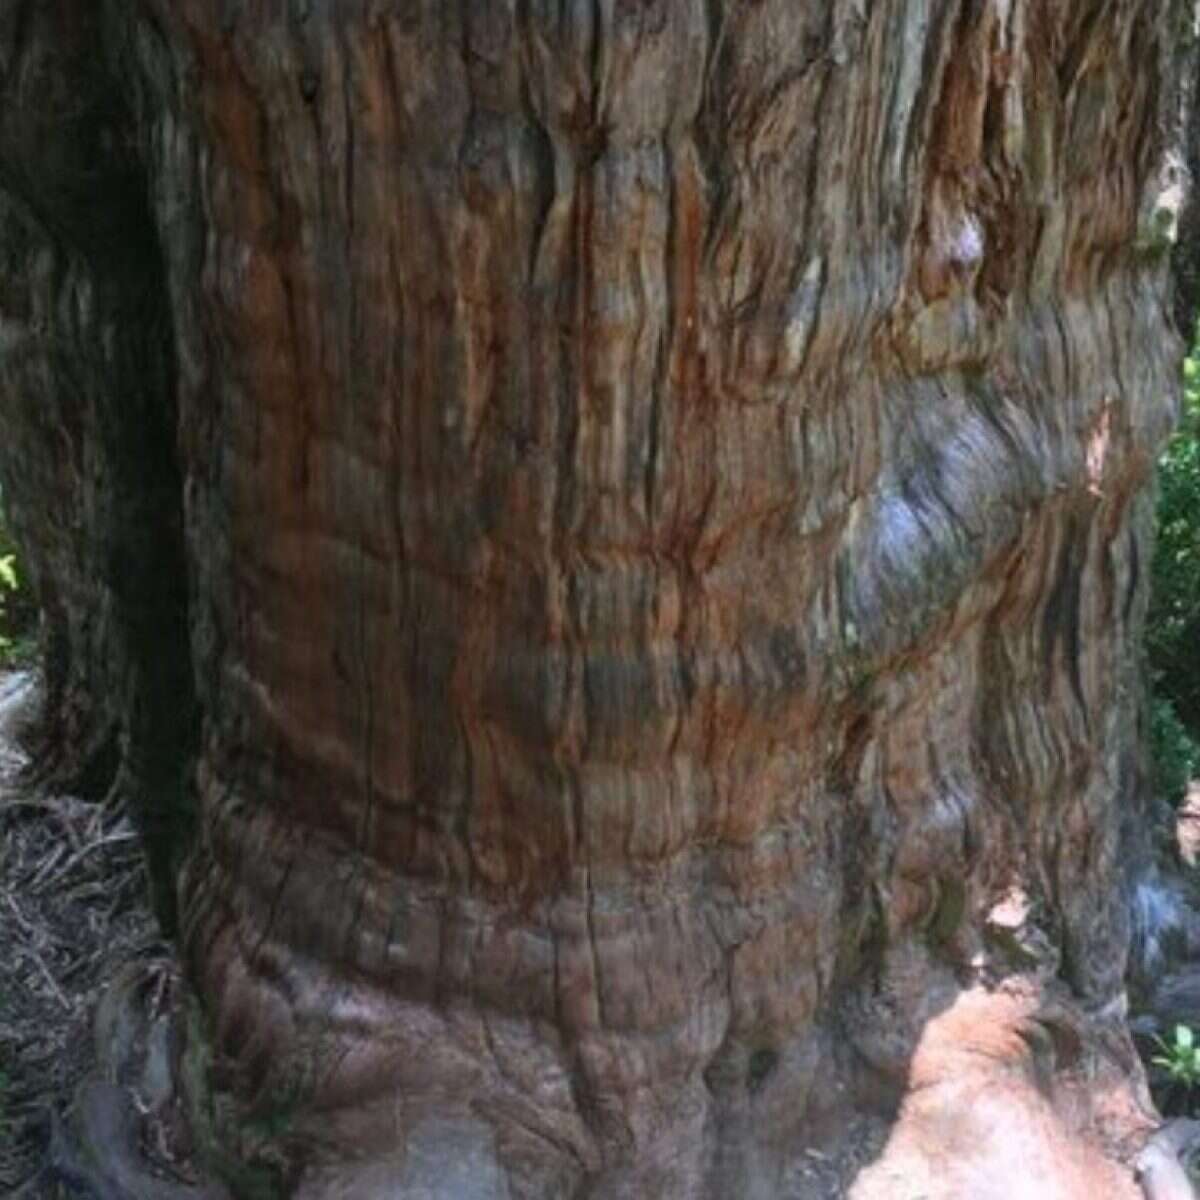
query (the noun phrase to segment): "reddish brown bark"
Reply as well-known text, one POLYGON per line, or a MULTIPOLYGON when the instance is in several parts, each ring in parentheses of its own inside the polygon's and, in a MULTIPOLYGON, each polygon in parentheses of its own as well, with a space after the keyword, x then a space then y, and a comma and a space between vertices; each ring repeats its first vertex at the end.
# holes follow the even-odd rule
MULTIPOLYGON (((1171 413, 1178 345, 1168 330, 1154 212, 1178 57, 1173 4, 1044 0, 763 0, 262 3, 142 0, 88 18, 63 0, 56 7, 99 38, 121 111, 111 119, 144 177, 175 357, 162 411, 178 414, 194 679, 204 724, 196 771, 201 821, 179 884, 183 952, 205 1007, 217 1083, 239 1106, 226 1131, 249 1154, 254 1119, 267 1118, 301 1195, 761 1197, 810 1194, 794 1163, 823 1116, 902 1096, 912 1068, 954 1079, 973 1054, 1004 1111, 967 1173, 1038 1137, 1065 1172, 1036 1195, 1129 1194, 1133 1184, 1095 1150, 1097 1071, 1121 1103, 1123 975, 1129 932, 1124 880, 1138 811, 1136 636, 1144 599, 1146 479, 1171 413), (963 1045, 961 1012, 996 1020, 999 1050, 963 1045)), ((40 147, 9 139, 8 158, 27 167, 9 192, 41 197, 41 233, 125 296, 65 187, 35 177, 40 147)), ((871 1197, 894 1166, 943 1195, 965 1195, 952 1173, 925 1171, 961 1093, 938 1116, 906 1100, 888 1158, 858 1184, 871 1197)), ((53 370, 44 389, 58 412, 75 403, 53 370)), ((38 40, 14 28, 15 62, 38 40)))

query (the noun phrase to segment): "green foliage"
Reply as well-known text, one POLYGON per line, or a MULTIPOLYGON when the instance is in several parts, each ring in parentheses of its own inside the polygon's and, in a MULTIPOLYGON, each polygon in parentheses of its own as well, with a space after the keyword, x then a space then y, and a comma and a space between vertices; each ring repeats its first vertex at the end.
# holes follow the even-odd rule
POLYGON ((1152 695, 1150 702, 1150 748, 1155 791, 1156 795, 1176 805, 1183 797, 1190 780, 1200 775, 1200 744, 1180 719, 1172 703, 1161 695, 1152 695))
MULTIPOLYGON (((1160 671, 1168 674, 1191 665, 1178 663, 1179 653, 1197 650, 1190 636, 1200 631, 1200 343, 1184 363, 1184 402, 1180 425, 1159 462, 1159 488, 1156 549, 1152 567, 1152 593, 1147 632, 1147 644, 1151 659, 1160 671)), ((1187 690, 1200 693, 1200 687, 1193 681, 1187 690)))
POLYGON ((1173 1042, 1168 1042, 1160 1037, 1155 1040, 1161 1052, 1151 1060, 1154 1064, 1165 1069, 1172 1082, 1190 1090, 1200 1082, 1200 1047, 1197 1043, 1193 1030, 1188 1026, 1180 1024, 1175 1026, 1173 1042))
POLYGON ((11 653, 14 643, 14 638, 9 632, 10 621, 9 616, 10 599, 20 592, 20 581, 17 573, 15 552, 0 556, 0 658, 7 658, 11 653))
POLYGON ((1146 644, 1152 696, 1150 706, 1150 738, 1156 793, 1175 804, 1183 797, 1188 781, 1200 774, 1200 336, 1183 366, 1184 397, 1180 425, 1158 463, 1157 536, 1151 571, 1151 598, 1147 617, 1146 644))
POLYGON ((28 582, 20 564, 19 554, 0 498, 0 666, 24 666, 35 654, 34 628, 36 612, 28 582))

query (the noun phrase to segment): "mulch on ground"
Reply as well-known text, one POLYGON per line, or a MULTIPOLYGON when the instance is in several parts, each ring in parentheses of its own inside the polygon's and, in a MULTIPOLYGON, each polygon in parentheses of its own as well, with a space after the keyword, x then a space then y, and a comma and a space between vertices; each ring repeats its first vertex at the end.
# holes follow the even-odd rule
POLYGON ((21 745, 37 708, 37 679, 30 671, 0 674, 0 1195, 18 1195, 27 1200, 60 1194, 44 1169, 53 1113, 60 1113, 95 1060, 90 1019, 104 985, 122 963, 168 957, 147 904, 144 868, 132 820, 118 799, 94 801, 43 791, 28 783, 29 760, 21 745))

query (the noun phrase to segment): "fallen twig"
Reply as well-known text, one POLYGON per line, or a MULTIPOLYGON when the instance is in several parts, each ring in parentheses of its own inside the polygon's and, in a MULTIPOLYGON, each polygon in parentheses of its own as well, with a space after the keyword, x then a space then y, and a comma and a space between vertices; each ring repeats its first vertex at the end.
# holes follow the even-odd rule
POLYGON ((42 958, 35 948, 31 946, 27 946, 23 948, 24 956, 31 959, 40 970, 53 993, 65 1010, 72 1011, 74 1007, 63 992, 42 958))
POLYGON ((133 841, 138 837, 135 831, 126 831, 103 836, 85 845, 70 857, 64 866, 56 872, 54 878, 59 879, 66 875, 86 857, 95 851, 109 845, 120 844, 133 841))

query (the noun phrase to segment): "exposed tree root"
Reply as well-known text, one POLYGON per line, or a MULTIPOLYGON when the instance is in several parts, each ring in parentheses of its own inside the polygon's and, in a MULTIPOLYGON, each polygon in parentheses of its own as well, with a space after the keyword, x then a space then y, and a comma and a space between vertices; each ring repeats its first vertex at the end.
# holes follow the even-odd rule
POLYGON ((1147 1200, 1196 1200, 1196 1192, 1186 1170, 1186 1162, 1200 1147, 1200 1121, 1188 1119, 1176 1119, 1166 1124, 1151 1137, 1138 1157, 1135 1166, 1138 1181, 1147 1200))
POLYGON ((93 1078, 83 1082, 76 1094, 72 1122, 55 1121, 51 1139, 49 1168, 64 1182, 99 1200, 227 1200, 229 1194, 218 1184, 206 1183, 193 1186, 168 1180, 156 1175, 139 1145, 138 1120, 132 1093, 123 1087, 93 1078))

